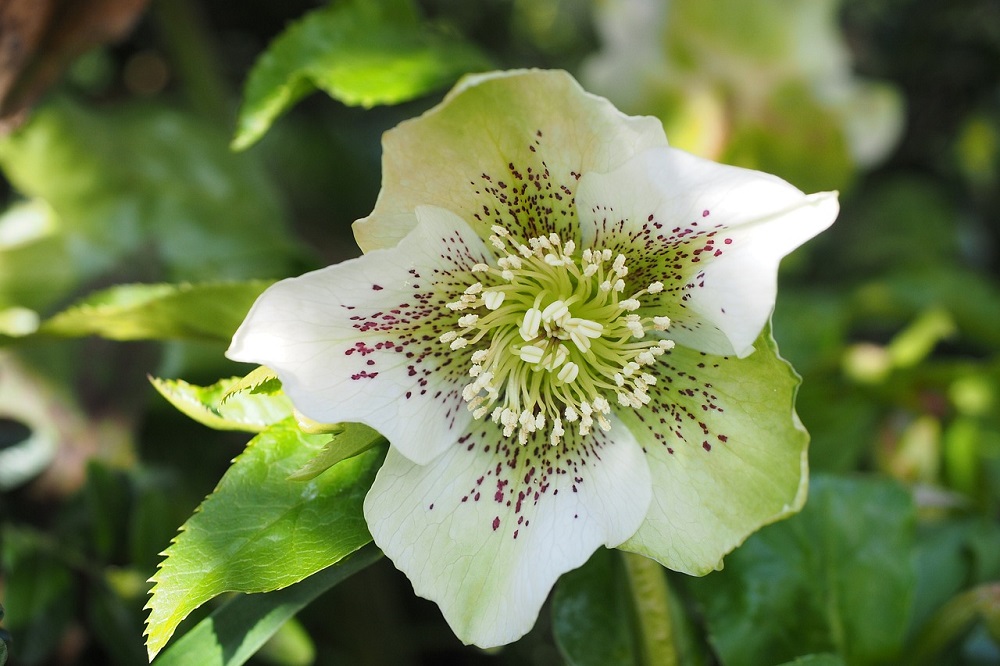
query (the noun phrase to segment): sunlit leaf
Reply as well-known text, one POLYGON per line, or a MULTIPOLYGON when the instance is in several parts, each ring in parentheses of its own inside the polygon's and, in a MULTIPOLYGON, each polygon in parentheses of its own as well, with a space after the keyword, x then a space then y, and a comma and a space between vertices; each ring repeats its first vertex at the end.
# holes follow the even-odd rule
POLYGON ((375 449, 344 462, 328 472, 305 483, 291 482, 286 478, 319 452, 328 437, 303 435, 290 420, 274 425, 254 439, 228 470, 217 487, 181 529, 154 576, 147 623, 147 648, 151 657, 162 649, 181 620, 203 603, 226 591, 263 592, 284 588, 348 556, 371 540, 362 512, 362 502, 384 454, 384 448, 375 449))
POLYGON ((206 387, 198 386, 180 380, 150 379, 154 386, 167 400, 185 414, 202 424, 218 430, 238 430, 259 433, 272 424, 289 417, 292 413, 291 403, 283 394, 257 395, 250 393, 239 393, 231 396, 232 386, 242 380, 233 376, 206 387))
POLYGON ((268 368, 264 366, 260 366, 233 384, 232 384, 222 398, 223 401, 229 400, 233 396, 242 392, 248 392, 252 394, 260 394, 269 395, 278 392, 281 388, 281 383, 276 374, 268 368))
POLYGON ((914 555, 914 509, 909 493, 894 483, 882 480, 850 479, 823 476, 811 479, 810 496, 801 514, 763 529, 727 558, 724 570, 690 582, 690 588, 702 604, 710 639, 726 666, 750 666, 787 661, 805 654, 834 652, 851 664, 883 664, 899 655, 911 610, 915 582, 914 555))
POLYGON ((305 465, 290 476, 290 480, 299 481, 307 481, 314 478, 340 462, 360 454, 385 440, 377 431, 363 424, 357 423, 343 423, 341 428, 324 446, 320 453, 313 458, 305 465))
POLYGON ((487 59, 471 45, 421 20, 411 0, 356 0, 331 4, 309 14, 280 35, 256 63, 247 81, 233 145, 235 149, 247 148, 261 138, 277 118, 302 98, 318 88, 344 104, 368 107, 383 104, 395 104, 416 98, 452 82, 462 73, 490 68, 487 59))
POLYGON ((71 337, 95 335, 117 340, 167 339, 228 341, 257 297, 270 284, 264 280, 234 283, 184 284, 137 284, 117 286, 91 295, 42 323, 38 333, 71 337))
POLYGON ((369 546, 296 584, 270 593, 235 596, 181 637, 155 660, 155 666, 186 666, 193 663, 202 666, 237 666, 246 662, 285 621, 327 590, 379 559, 382 554, 373 546, 369 546))

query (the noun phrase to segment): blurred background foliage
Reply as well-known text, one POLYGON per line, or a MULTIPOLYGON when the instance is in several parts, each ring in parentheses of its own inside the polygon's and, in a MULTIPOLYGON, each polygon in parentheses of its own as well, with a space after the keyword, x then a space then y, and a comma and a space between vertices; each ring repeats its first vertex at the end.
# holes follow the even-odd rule
MULTIPOLYGON (((349 224, 370 211, 379 190, 380 132, 428 108, 461 73, 497 67, 562 67, 627 111, 662 117, 672 144, 714 159, 773 172, 806 190, 841 189, 843 210, 835 227, 784 262, 774 329, 783 353, 803 376, 798 412, 811 433, 812 493, 803 514, 760 532, 727 559, 724 571, 696 580, 670 574, 675 636, 683 664, 997 664, 1000 659, 1000 6, 991 0, 448 0, 355 2, 174 0, 0 5, 0 47, 19 38, 21 51, 0 48, 0 112, 10 133, 0 140, 4 209, 0 218, 0 602, 10 664, 144 664, 142 608, 158 555, 246 442, 244 435, 214 432, 186 419, 155 393, 145 376, 180 377, 205 384, 243 371, 222 358, 226 337, 264 282, 229 285, 232 280, 279 278, 356 255, 349 224), (164 288, 103 292, 57 321, 51 315, 112 284, 212 282, 213 298, 156 305, 163 335, 138 334, 127 322, 164 288), (108 308, 119 318, 101 325, 108 308)), ((460 647, 431 604, 412 597, 408 583, 385 560, 347 580, 286 624, 253 662, 279 664, 629 664, 636 657, 617 558, 600 551, 584 568, 565 577, 534 631, 516 645, 489 653, 460 647)))

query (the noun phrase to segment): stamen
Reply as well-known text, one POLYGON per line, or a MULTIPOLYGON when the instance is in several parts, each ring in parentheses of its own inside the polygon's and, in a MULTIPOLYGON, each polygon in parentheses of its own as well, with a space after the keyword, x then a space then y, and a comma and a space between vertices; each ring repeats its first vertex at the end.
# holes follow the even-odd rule
POLYGON ((603 430, 612 429, 611 403, 635 410, 650 402, 648 388, 656 383, 655 375, 645 369, 673 347, 673 342, 646 333, 668 330, 670 319, 664 316, 644 317, 634 313, 642 307, 642 296, 663 292, 662 282, 652 282, 644 289, 625 283, 629 275, 628 258, 607 248, 584 248, 578 255, 574 239, 563 241, 556 233, 521 240, 502 225, 494 225, 489 240, 499 255, 493 267, 485 263, 473 264, 467 288, 445 307, 457 313, 455 329, 443 332, 438 339, 455 351, 469 348, 469 382, 461 392, 474 419, 489 418, 500 425, 505 437, 515 437, 522 445, 547 428, 548 442, 554 446, 564 441, 565 423, 573 423, 581 436, 590 433, 595 425, 603 430), (620 298, 628 288, 631 298, 620 298))

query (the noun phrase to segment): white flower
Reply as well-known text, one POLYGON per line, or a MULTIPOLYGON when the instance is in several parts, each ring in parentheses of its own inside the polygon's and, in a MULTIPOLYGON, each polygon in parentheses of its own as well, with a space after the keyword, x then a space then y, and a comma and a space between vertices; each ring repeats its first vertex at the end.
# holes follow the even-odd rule
POLYGON ((229 358, 265 364, 277 372, 288 395, 302 413, 320 422, 361 421, 377 429, 392 443, 364 507, 374 540, 411 581, 417 594, 435 600, 460 639, 486 647, 511 642, 528 631, 557 576, 582 564, 601 545, 641 552, 677 570, 701 575, 718 566, 722 557, 758 527, 798 509, 804 498, 805 435, 791 409, 796 379, 763 332, 774 304, 779 258, 831 224, 838 210, 835 194, 806 195, 774 176, 711 163, 668 147, 658 120, 626 117, 561 72, 526 71, 468 77, 436 109, 385 134, 383 188, 372 214, 354 227, 365 256, 276 284, 260 297, 232 342, 229 358))

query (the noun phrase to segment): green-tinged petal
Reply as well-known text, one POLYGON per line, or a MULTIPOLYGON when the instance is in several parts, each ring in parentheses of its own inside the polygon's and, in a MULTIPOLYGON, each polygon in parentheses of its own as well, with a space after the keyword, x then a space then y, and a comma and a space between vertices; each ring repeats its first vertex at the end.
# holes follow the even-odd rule
POLYGON ((669 335, 675 342, 707 353, 745 356, 753 351, 753 344, 773 310, 777 289, 777 268, 782 257, 831 225, 839 209, 835 192, 807 195, 779 178, 764 173, 715 163, 672 148, 656 148, 644 152, 610 173, 586 173, 579 183, 577 202, 584 247, 605 247, 629 257, 629 279, 636 290, 655 282, 663 282, 664 290, 642 302, 649 314, 671 317, 669 335))
POLYGON ((537 433, 524 446, 502 436, 498 426, 488 422, 476 425, 457 445, 426 466, 417 466, 391 449, 365 501, 365 515, 375 541, 411 581, 417 594, 435 601, 460 640, 486 647, 512 642, 531 629, 541 606, 558 575, 582 565, 600 545, 614 546, 632 535, 645 515, 650 496, 649 471, 636 441, 622 424, 614 422, 610 434, 599 430, 582 438, 574 427, 557 447, 549 445, 546 435, 537 433))
POLYGON ((417 205, 443 206, 467 220, 483 238, 497 221, 510 227, 513 233, 527 237, 556 231, 575 236, 575 215, 567 214, 580 173, 609 171, 645 148, 667 145, 661 126, 655 119, 625 116, 604 99, 586 93, 569 74, 559 71, 518 71, 467 76, 438 106, 417 119, 405 122, 383 136, 383 176, 381 192, 371 215, 355 223, 355 237, 364 251, 395 246, 416 223, 411 214, 417 205))
POLYGON ((462 220, 442 209, 421 208, 413 218, 420 221, 399 247, 371 252, 365 256, 275 284, 258 299, 235 336, 227 355, 234 360, 264 364, 276 372, 287 395, 303 414, 322 423, 361 422, 381 432, 401 453, 417 463, 427 463, 456 441, 471 418, 461 395, 469 369, 453 362, 454 352, 438 338, 455 326, 455 313, 444 305, 457 299, 470 282, 466 279, 475 263, 487 261, 489 255, 483 243, 462 220))
POLYGON ((645 449, 653 482, 653 500, 644 524, 621 548, 652 557, 672 569, 699 576, 721 567, 723 557, 759 527, 796 512, 805 500, 807 486, 806 455, 808 436, 794 412, 793 401, 799 380, 789 365, 779 356, 768 330, 757 341, 758 350, 748 358, 709 356, 680 346, 662 358, 651 372, 658 381, 649 391, 652 402, 640 411, 623 410, 619 415, 645 449))

